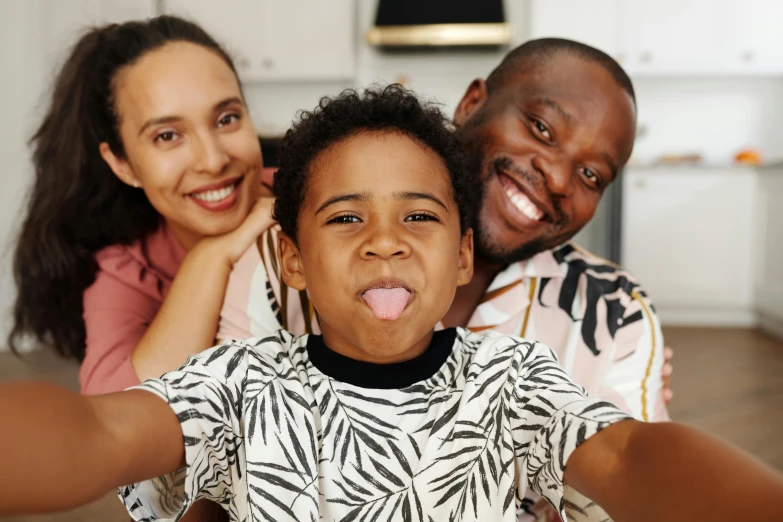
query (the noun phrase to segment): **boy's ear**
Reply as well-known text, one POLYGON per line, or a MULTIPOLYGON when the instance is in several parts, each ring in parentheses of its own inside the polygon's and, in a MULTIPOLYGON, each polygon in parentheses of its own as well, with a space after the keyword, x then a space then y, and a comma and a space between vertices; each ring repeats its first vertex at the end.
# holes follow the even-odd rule
POLYGON ((301 260, 301 255, 298 248, 290 238, 285 234, 281 232, 279 235, 278 248, 278 256, 280 263, 282 279, 288 286, 297 290, 306 290, 306 281, 304 276, 303 267, 301 260))
POLYGON ((468 229, 463 235, 461 239, 459 254, 458 276, 457 285, 460 286, 468 284, 471 280, 473 275, 473 265, 474 261, 473 248, 473 229, 468 229))
POLYGON ((456 108, 453 121, 456 126, 460 127, 483 105, 487 98, 487 90, 485 80, 481 79, 475 79, 469 86, 456 108))

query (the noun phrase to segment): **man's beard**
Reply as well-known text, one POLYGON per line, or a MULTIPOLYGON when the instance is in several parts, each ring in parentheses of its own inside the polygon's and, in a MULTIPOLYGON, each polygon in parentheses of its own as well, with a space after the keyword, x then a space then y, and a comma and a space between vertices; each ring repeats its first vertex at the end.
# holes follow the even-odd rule
MULTIPOLYGON (((493 240, 490 233, 482 225, 481 215, 484 201, 485 187, 491 177, 496 175, 498 170, 515 171, 519 175, 529 178, 529 174, 517 170, 510 159, 501 157, 489 162, 485 168, 482 167, 482 155, 480 151, 471 151, 468 159, 471 172, 481 173, 481 181, 479 187, 478 203, 474 215, 472 227, 474 231, 474 253, 475 257, 491 264, 507 265, 527 260, 542 252, 556 247, 573 237, 579 230, 553 236, 538 237, 527 243, 511 248, 493 240)), ((566 228, 569 221, 568 217, 560 208, 556 200, 552 202, 555 209, 558 228, 566 228)))

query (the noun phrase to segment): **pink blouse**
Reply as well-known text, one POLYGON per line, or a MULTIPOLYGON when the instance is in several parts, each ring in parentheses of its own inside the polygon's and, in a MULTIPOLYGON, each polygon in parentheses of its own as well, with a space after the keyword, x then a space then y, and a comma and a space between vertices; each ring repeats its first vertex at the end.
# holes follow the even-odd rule
POLYGON ((109 393, 121 390, 140 383, 132 365, 130 357, 135 347, 156 315, 167 293, 186 252, 176 239, 168 226, 164 226, 144 239, 129 246, 114 245, 105 248, 96 254, 99 269, 96 280, 85 292, 83 298, 84 318, 86 333, 86 355, 81 367, 79 376, 82 393, 89 394, 109 393))

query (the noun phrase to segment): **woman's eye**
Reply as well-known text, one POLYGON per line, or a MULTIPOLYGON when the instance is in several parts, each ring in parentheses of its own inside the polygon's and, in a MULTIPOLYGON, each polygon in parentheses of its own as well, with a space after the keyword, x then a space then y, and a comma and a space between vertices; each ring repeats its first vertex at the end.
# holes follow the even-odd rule
POLYGON ((430 214, 424 213, 418 213, 407 216, 404 221, 410 222, 433 221, 439 221, 438 218, 430 214))
POLYGON ((342 215, 334 218, 328 221, 328 223, 347 224, 358 223, 362 221, 356 216, 352 215, 342 215))
POLYGON ((155 140, 155 141, 164 142, 168 142, 173 141, 176 137, 176 133, 172 131, 166 131, 156 135, 155 140))
POLYGON ((239 120, 239 115, 235 114, 227 114, 219 119, 218 122, 218 126, 220 127, 224 126, 229 125, 234 122, 239 120))
POLYGON ((540 121, 533 119, 532 121, 535 128, 546 140, 551 140, 551 136, 549 131, 540 121))
POLYGON ((588 168, 584 168, 583 171, 584 176, 588 179, 589 183, 596 188, 601 188, 601 180, 598 175, 588 168))

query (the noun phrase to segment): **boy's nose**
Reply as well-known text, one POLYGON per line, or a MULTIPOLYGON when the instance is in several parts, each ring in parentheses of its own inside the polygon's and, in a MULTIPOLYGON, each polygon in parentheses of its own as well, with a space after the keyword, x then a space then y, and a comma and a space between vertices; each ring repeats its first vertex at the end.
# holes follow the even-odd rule
POLYGON ((399 233, 392 227, 375 227, 368 235, 367 239, 362 246, 360 254, 363 259, 374 259, 378 258, 382 259, 403 258, 409 256, 411 252, 410 246, 399 233))

